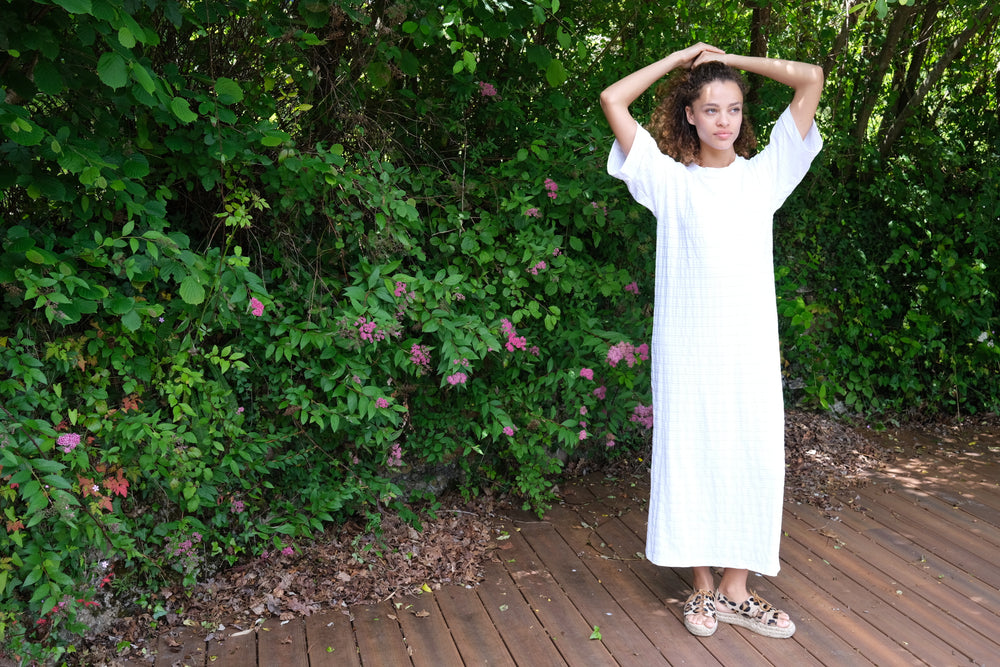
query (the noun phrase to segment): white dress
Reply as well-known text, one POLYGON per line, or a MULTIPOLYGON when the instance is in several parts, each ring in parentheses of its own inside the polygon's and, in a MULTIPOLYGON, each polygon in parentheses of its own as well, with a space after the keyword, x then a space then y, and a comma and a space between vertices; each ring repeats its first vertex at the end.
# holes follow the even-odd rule
POLYGON ((676 567, 706 566, 744 568, 770 576, 778 573, 784 477, 784 417, 772 250, 773 214, 804 176, 823 143, 814 123, 803 141, 787 108, 773 128, 768 147, 749 160, 739 157, 726 168, 687 167, 662 154, 647 131, 640 126, 627 158, 616 141, 608 159, 608 173, 623 180, 636 201, 654 212, 657 221, 652 366, 654 417, 651 492, 645 556, 654 564, 676 567))

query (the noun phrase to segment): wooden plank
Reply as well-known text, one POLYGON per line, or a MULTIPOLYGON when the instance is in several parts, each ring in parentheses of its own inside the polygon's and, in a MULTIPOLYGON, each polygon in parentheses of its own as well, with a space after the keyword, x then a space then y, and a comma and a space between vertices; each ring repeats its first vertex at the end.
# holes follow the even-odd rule
MULTIPOLYGON (((688 637, 687 641, 701 642, 717 661, 725 665, 767 665, 771 664, 748 639, 747 635, 728 625, 722 625, 708 641, 689 635, 683 625, 683 604, 691 590, 690 584, 683 578, 678 569, 658 566, 643 558, 629 562, 630 568, 656 596, 665 602, 667 610, 676 618, 676 626, 688 637)), ((624 558, 631 558, 636 554, 642 555, 644 551, 646 512, 627 512, 598 526, 598 531, 607 544, 611 545, 624 558)))
POLYGON ((258 631, 257 642, 258 664, 267 667, 309 667, 305 623, 301 618, 285 621, 272 617, 264 622, 258 631))
POLYGON ((396 616, 402 629, 404 638, 409 650, 411 660, 416 667, 437 667, 445 665, 461 665, 462 660, 435 596, 431 593, 418 596, 409 596, 398 599, 394 604, 396 616))
POLYGON ((1000 548, 1000 512, 997 512, 995 519, 998 523, 991 523, 991 520, 977 515, 968 504, 961 501, 948 501, 933 493, 924 493, 905 487, 898 490, 895 495, 902 501, 910 503, 933 516, 933 520, 939 520, 948 522, 967 534, 975 536, 978 540, 988 543, 991 548, 1000 548))
POLYGON ((251 628, 247 629, 234 626, 228 626, 223 630, 217 630, 207 644, 207 664, 217 667, 243 667, 257 664, 257 639, 255 630, 251 628))
POLYGON ((886 602, 895 606, 916 624, 974 662, 976 657, 1000 653, 1000 646, 993 639, 979 632, 990 632, 981 627, 985 623, 990 626, 996 619, 982 609, 970 604, 961 595, 936 582, 932 575, 915 564, 906 562, 857 535, 850 536, 849 541, 828 537, 832 534, 827 528, 822 536, 819 530, 796 531, 794 539, 807 548, 831 562, 840 561, 842 574, 857 580, 879 579, 889 586, 868 588, 886 602), (958 617, 952 616, 952 612, 959 611, 958 617))
POLYGON ((839 516, 841 524, 894 555, 906 563, 919 564, 929 572, 938 583, 954 590, 971 603, 976 604, 992 614, 1000 613, 1000 592, 990 588, 970 574, 965 572, 948 561, 937 556, 920 547, 891 528, 883 525, 871 517, 859 511, 844 511, 839 516))
POLYGON ((706 647, 705 642, 691 635, 670 611, 659 596, 648 587, 629 565, 636 560, 632 555, 617 555, 609 541, 615 539, 616 531, 609 526, 616 524, 618 530, 631 534, 617 519, 604 519, 592 532, 596 539, 573 527, 573 523, 567 520, 559 520, 557 511, 554 507, 550 513, 556 521, 557 529, 562 532, 572 548, 583 553, 596 541, 604 545, 602 554, 582 558, 582 563, 613 596, 618 604, 646 637, 669 662, 702 665, 721 664, 706 647))
MULTIPOLYGON (((645 665, 668 664, 666 657, 647 638, 602 584, 581 562, 578 553, 566 543, 552 524, 536 524, 522 527, 522 533, 548 571, 574 602, 591 628, 598 627, 604 643, 620 665, 641 667, 645 665)), ((554 523, 570 523, 556 506, 549 513, 554 523)), ((579 525, 570 525, 563 530, 583 532, 579 525)))
POLYGON ((309 616, 305 622, 310 667, 360 667, 361 663, 349 614, 342 611, 330 611, 309 616))
POLYGON ((503 565, 497 561, 484 565, 484 581, 475 589, 516 664, 537 667, 560 667, 566 665, 549 636, 503 565))
POLYGON ((592 628, 563 590, 546 570, 519 531, 512 531, 509 541, 511 548, 506 554, 504 565, 547 632, 563 659, 570 665, 614 665, 614 659, 603 642, 589 640, 592 628))
POLYGON ((387 601, 376 604, 362 604, 351 607, 355 631, 361 663, 366 667, 398 667, 412 665, 399 623, 395 618, 395 610, 387 601))
POLYGON ((182 627, 169 630, 158 637, 158 650, 155 665, 160 666, 166 666, 181 665, 191 667, 206 665, 206 645, 204 633, 201 629, 196 630, 188 627, 182 627))
POLYGON ((850 609, 868 624, 867 632, 881 632, 885 637, 884 641, 895 643, 910 654, 908 662, 925 661, 933 665, 955 665, 956 651, 910 618, 908 612, 901 609, 910 603, 905 600, 892 600, 896 590, 889 581, 873 573, 851 572, 854 555, 840 550, 833 553, 815 554, 793 539, 782 544, 788 560, 797 562, 801 572, 830 597, 832 603, 843 609, 850 609))
POLYGON ((464 665, 502 665, 514 667, 515 663, 505 646, 475 590, 457 586, 447 586, 434 594, 463 661, 464 665))
POLYGON ((927 531, 926 516, 921 516, 922 512, 905 503, 899 503, 884 494, 870 488, 861 490, 860 495, 868 513, 881 523, 889 527, 927 552, 948 561, 965 572, 974 573, 976 577, 995 589, 1000 588, 1000 571, 995 562, 976 553, 976 542, 956 528, 940 521, 935 523, 933 531, 927 531))

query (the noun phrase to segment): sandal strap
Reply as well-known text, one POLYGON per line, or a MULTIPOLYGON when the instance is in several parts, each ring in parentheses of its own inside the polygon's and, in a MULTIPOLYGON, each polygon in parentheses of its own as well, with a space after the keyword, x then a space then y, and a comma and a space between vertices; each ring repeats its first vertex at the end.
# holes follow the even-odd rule
POLYGON ((685 603, 683 611, 683 615, 693 615, 697 614, 709 617, 714 617, 716 612, 715 599, 715 595, 711 590, 701 589, 691 594, 685 603))
POLYGON ((748 599, 741 603, 728 600, 722 593, 716 593, 716 600, 720 605, 725 606, 730 613, 736 613, 750 619, 754 619, 765 625, 776 626, 778 622, 778 616, 784 612, 776 608, 751 590, 748 599))

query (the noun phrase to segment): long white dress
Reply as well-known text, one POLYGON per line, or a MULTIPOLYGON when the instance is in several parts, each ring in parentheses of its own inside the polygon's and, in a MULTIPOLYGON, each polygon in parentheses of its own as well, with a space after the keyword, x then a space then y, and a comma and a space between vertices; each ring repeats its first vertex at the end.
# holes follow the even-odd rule
POLYGON ((744 568, 770 576, 778 573, 784 475, 784 419, 772 249, 773 214, 802 179, 823 142, 814 124, 803 140, 787 108, 772 130, 768 147, 749 160, 740 157, 726 168, 687 167, 662 154, 647 131, 640 126, 627 158, 616 141, 608 159, 608 173, 625 182, 636 201, 652 211, 657 220, 652 368, 654 415, 651 492, 645 556, 654 564, 677 567, 707 566, 744 568))

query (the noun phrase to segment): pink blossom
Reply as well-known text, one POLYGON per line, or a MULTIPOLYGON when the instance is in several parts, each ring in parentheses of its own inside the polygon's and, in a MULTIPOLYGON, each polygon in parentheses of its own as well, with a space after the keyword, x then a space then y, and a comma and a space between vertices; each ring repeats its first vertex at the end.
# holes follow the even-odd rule
POLYGON ((281 554, 285 556, 291 556, 295 554, 293 547, 289 546, 288 546, 283 549, 282 548, 281 554))
POLYGON ((231 504, 231 511, 236 514, 242 513, 245 509, 245 506, 243 502, 239 500, 234 500, 231 504))
POLYGON ((582 368, 579 373, 579 376, 589 380, 593 380, 593 370, 589 368, 582 368))
POLYGON ((545 178, 544 186, 547 191, 547 196, 554 200, 555 200, 557 196, 558 186, 555 181, 550 178, 545 178))
POLYGON ((612 448, 616 446, 616 442, 610 436, 606 442, 606 447, 608 448, 612 448))
POLYGON ((430 372, 430 350, 428 346, 415 344, 411 347, 409 360, 413 364, 422 372, 430 372))
POLYGON ((553 257, 559 256, 562 252, 560 248, 557 247, 553 249, 552 253, 553 257))
POLYGON ((586 407, 587 406, 581 406, 579 410, 579 412, 581 416, 586 415, 588 411, 586 407))
POLYGON ((513 427, 509 426, 505 426, 503 429, 503 433, 508 436, 512 436, 514 435, 514 431, 513 427))
POLYGON ((75 449, 81 442, 81 435, 74 433, 67 433, 59 436, 57 439, 57 445, 61 447, 64 453, 69 453, 75 449))
POLYGON ((445 378, 446 380, 452 386, 460 384, 463 384, 467 381, 468 377, 464 372, 458 372, 445 378))
POLYGON ((653 405, 645 406, 640 403, 633 409, 633 413, 630 417, 630 421, 638 423, 645 427, 647 429, 651 429, 653 426, 653 405))
POLYGON ((401 447, 398 443, 394 443, 387 460, 387 465, 392 467, 402 466, 401 455, 401 447))
POLYGON ((502 321, 501 326, 502 332, 507 335, 506 349, 511 352, 512 352, 516 349, 526 350, 526 337, 516 335, 516 330, 514 326, 508 319, 504 318, 502 321))
POLYGON ((497 90, 492 84, 484 82, 478 82, 480 90, 480 94, 484 97, 493 97, 497 95, 497 90))
POLYGON ((606 360, 612 367, 616 367, 620 361, 624 360, 630 369, 639 361, 645 361, 649 359, 649 345, 644 343, 636 348, 629 342, 623 341, 616 344, 610 348, 607 354, 606 360))
POLYGON ((389 408, 389 403, 386 398, 382 397, 376 398, 376 406, 379 408, 389 408))
POLYGON ((579 440, 581 441, 585 440, 588 436, 586 430, 581 430, 578 435, 579 440))
POLYGON ((250 298, 250 305, 251 311, 253 315, 259 317, 263 315, 264 309, 264 304, 259 300, 255 297, 250 298))
POLYGON ((604 399, 606 395, 606 386, 602 385, 597 388, 593 391, 593 395, 600 400, 604 399))
POLYGON ((639 289, 636 280, 625 286, 625 291, 630 292, 636 295, 640 294, 639 293, 639 289))
POLYGON ((526 210, 524 214, 528 217, 540 218, 541 214, 539 208, 533 207, 526 210))
POLYGON ((540 261, 535 265, 527 269, 528 272, 534 275, 538 275, 539 272, 546 269, 547 265, 545 261, 540 261))
POLYGON ((395 284, 394 295, 395 297, 405 296, 407 292, 407 283, 398 281, 395 284))

